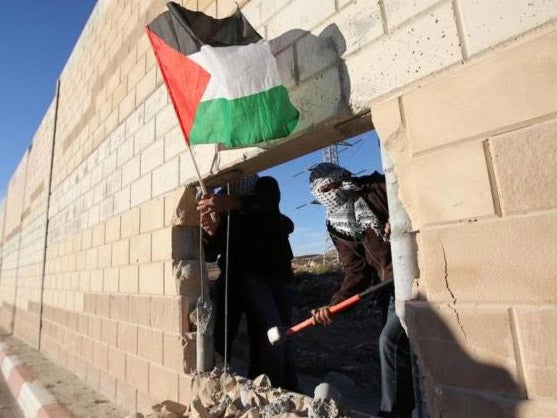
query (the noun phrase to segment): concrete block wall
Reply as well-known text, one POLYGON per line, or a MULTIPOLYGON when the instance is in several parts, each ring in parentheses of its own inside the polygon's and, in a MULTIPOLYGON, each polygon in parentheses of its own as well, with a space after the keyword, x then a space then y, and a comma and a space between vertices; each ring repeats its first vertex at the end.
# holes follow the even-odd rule
POLYGON ((372 116, 380 137, 395 160, 401 196, 417 235, 420 276, 417 282, 420 298, 407 304, 408 328, 430 384, 430 405, 433 416, 557 416, 557 374, 554 337, 557 308, 557 283, 555 279, 557 244, 557 183, 555 169, 557 154, 557 104, 553 98, 557 93, 557 27, 547 27, 515 44, 495 49, 492 53, 372 106, 372 116))
MULTIPOLYGON (((552 284, 542 280, 529 287, 517 277, 530 271, 485 258, 488 248, 497 247, 496 256, 516 266, 515 256, 492 235, 502 233, 506 241, 524 236, 539 243, 539 247, 513 246, 516 251, 527 250, 527 259, 539 269, 551 267, 552 240, 540 241, 540 230, 554 227, 551 173, 551 112, 555 112, 551 98, 552 38, 547 38, 557 12, 554 2, 497 0, 488 5, 470 0, 383 0, 376 2, 336 0, 250 0, 239 4, 251 23, 272 45, 282 77, 303 117, 293 140, 277 141, 270 147, 220 151, 212 144, 193 149, 202 174, 213 185, 235 175, 260 170, 362 131, 362 125, 344 123, 355 115, 369 111, 396 164, 404 200, 419 234, 422 300, 414 304, 411 330, 427 329, 427 314, 439 319, 439 332, 452 344, 446 354, 435 339, 413 335, 429 372, 432 404, 442 414, 452 402, 483 413, 501 408, 518 408, 526 414, 553 408, 553 403, 521 402, 526 399, 553 399, 546 371, 547 355, 534 349, 536 319, 551 327, 552 299, 538 307, 539 295, 553 292, 552 284), (471 353, 496 365, 491 373, 477 366, 471 368, 487 379, 471 392, 472 372, 457 380, 448 370, 471 353), (508 171, 536 166, 538 181, 516 180, 508 171), (486 327, 476 326, 479 311, 483 321, 499 331, 497 346, 485 342, 486 327), (512 137, 517 128, 527 129, 527 147, 537 151, 521 158, 523 136, 512 137), (523 298, 496 285, 507 280, 525 291, 523 298), (492 392, 510 394, 513 406, 492 400, 492 392), (434 354, 447 369, 430 366, 434 354), (470 255, 474 254, 473 272, 464 268, 470 255), (533 71, 537 83, 527 83, 527 71, 533 71), (444 278, 451 272, 448 297, 444 278)), ((188 402, 195 338, 186 319, 201 288, 198 246, 198 223, 191 187, 195 174, 143 27, 165 8, 165 1, 124 2, 99 0, 61 75, 52 173, 44 160, 53 141, 52 105, 10 183, 3 207, 0 283, 3 324, 36 345, 37 313, 42 309, 41 350, 110 396, 133 409, 166 399, 188 402), (38 246, 44 236, 48 176, 52 178, 45 261, 38 246)), ((182 5, 222 18, 237 7, 231 0, 183 0, 182 5)))

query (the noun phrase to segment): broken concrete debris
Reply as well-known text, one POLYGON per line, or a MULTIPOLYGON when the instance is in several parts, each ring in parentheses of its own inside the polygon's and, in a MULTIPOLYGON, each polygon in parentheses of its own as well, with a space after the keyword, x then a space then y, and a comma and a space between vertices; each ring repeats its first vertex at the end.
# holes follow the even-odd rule
POLYGON ((237 375, 223 372, 218 368, 210 372, 197 374, 193 378, 191 389, 192 400, 188 406, 169 401, 165 401, 152 407, 150 411, 144 414, 134 414, 127 417, 142 418, 270 418, 278 417, 285 418, 307 417, 312 418, 341 418, 346 416, 330 394, 336 393, 334 389, 328 385, 323 392, 323 387, 315 392, 317 396, 313 399, 307 396, 277 388, 272 387, 269 378, 263 374, 252 381, 237 375))

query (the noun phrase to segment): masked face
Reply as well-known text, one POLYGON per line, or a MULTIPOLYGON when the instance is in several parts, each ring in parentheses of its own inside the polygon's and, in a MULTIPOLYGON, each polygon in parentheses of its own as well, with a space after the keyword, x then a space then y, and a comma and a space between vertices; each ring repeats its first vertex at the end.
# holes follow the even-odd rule
MULTIPOLYGON (((312 180, 310 186, 312 194, 319 203, 326 207, 329 212, 334 212, 349 201, 351 197, 350 189, 349 185, 351 177, 351 173, 340 167, 328 163, 324 163, 329 170, 320 172, 312 172, 312 180)), ((316 168, 319 169, 319 164, 316 168)))

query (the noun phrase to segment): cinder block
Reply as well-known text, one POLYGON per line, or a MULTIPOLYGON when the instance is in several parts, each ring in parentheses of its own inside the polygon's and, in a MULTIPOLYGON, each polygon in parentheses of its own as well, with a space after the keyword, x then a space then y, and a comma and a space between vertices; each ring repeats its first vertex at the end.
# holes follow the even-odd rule
POLYGON ((123 266, 129 264, 129 239, 123 239, 123 240, 112 243, 112 266, 123 266))
POLYGON ((109 346, 115 347, 117 344, 117 325, 116 321, 113 321, 109 319, 103 319, 101 326, 101 340, 109 346))
POLYGON ((187 193, 189 195, 183 198, 191 200, 191 204, 186 206, 193 206, 195 199, 190 189, 186 192, 182 188, 178 188, 164 197, 165 215, 165 219, 164 226, 170 226, 177 211, 179 207, 179 204, 183 195, 187 193))
POLYGON ((118 109, 119 122, 122 123, 127 119, 134 110, 136 105, 136 90, 131 90, 123 99, 119 104, 118 109))
POLYGON ((116 216, 111 218, 106 221, 105 242, 109 243, 110 242, 114 242, 120 238, 120 216, 116 216))
POLYGON ((164 154, 165 162, 184 152, 187 152, 185 140, 180 127, 176 125, 176 127, 170 130, 165 134, 164 139, 164 154))
POLYGON ((557 95, 557 59, 554 52, 557 41, 557 32, 494 54, 490 57, 464 67, 408 93, 403 98, 407 127, 411 133, 413 152, 419 152, 467 138, 479 136, 486 136, 509 127, 557 111, 557 104, 551 99, 557 95), (533 74, 537 82, 532 83, 533 74))
POLYGON ((106 185, 105 195, 109 196, 113 194, 121 189, 122 177, 122 171, 119 169, 115 171, 107 178, 106 185))
POLYGON ((130 263, 142 263, 147 262, 151 260, 151 235, 148 233, 140 235, 132 236, 130 239, 130 263))
POLYGON ((162 364, 163 342, 162 335, 163 337, 163 332, 140 326, 138 328, 138 355, 148 360, 157 364, 162 364))
POLYGON ((90 290, 94 292, 102 292, 103 287, 103 271, 98 269, 91 271, 89 280, 90 284, 90 290))
POLYGON ((127 81, 131 88, 135 88, 139 82, 144 76, 146 72, 146 58, 145 54, 137 55, 137 61, 133 67, 127 75, 127 81))
MULTIPOLYGON (((391 148, 391 141, 398 136, 402 128, 402 121, 399 103, 399 97, 385 101, 372 103, 371 108, 372 121, 378 136, 383 144, 387 145, 387 150, 392 153, 391 148)), ((392 156, 393 160, 397 162, 401 160, 392 156)))
POLYGON ((293 2, 280 10, 276 10, 281 5, 277 4, 270 5, 266 2, 262 2, 262 20, 269 18, 266 27, 266 35, 268 39, 277 38, 281 38, 281 46, 277 49, 275 43, 274 50, 281 50, 294 40, 289 35, 294 35, 286 33, 293 28, 301 30, 298 32, 309 31, 314 28, 322 21, 336 13, 334 0, 321 1, 315 0, 308 0, 301 2, 293 2), (273 8, 276 12, 271 17, 269 8, 273 8))
POLYGON ((112 260, 111 261, 112 248, 111 244, 106 244, 99 247, 97 253, 98 260, 97 262, 97 266, 101 268, 105 268, 111 266, 112 260))
POLYGON ((166 228, 153 232, 152 237, 152 257, 153 261, 163 261, 170 260, 172 252, 172 228, 166 228))
POLYGON ((157 80, 156 73, 157 69, 156 66, 153 66, 140 81, 137 85, 136 90, 136 106, 144 102, 146 98, 150 95, 156 90, 157 84, 157 80))
MULTIPOLYGON (((145 148, 155 140, 155 119, 152 119, 148 122, 135 133, 134 138, 134 153, 137 155, 141 153, 145 148)), ((169 111, 174 111, 172 107, 168 106, 169 111)))
POLYGON ((118 292, 119 284, 119 267, 109 268, 105 269, 103 276, 103 292, 118 292))
MULTIPOLYGON (((126 126, 122 124, 113 130, 109 137, 110 147, 110 152, 117 151, 125 140, 126 138, 126 126)), ((116 156, 116 160, 118 161, 118 156, 116 156)), ((107 132, 111 132, 108 129, 107 132)), ((86 155, 88 154, 83 154, 86 155)))
POLYGON ((150 297, 146 296, 129 295, 129 315, 130 321, 141 325, 150 326, 150 319, 151 315, 150 312, 151 306, 150 297))
POLYGON ((106 224, 102 223, 101 224, 95 225, 92 230, 92 246, 95 247, 99 246, 103 244, 104 244, 105 236, 105 225, 106 224))
POLYGON ((179 374, 179 402, 183 404, 189 405, 193 399, 193 389, 192 391, 193 383, 193 375, 187 374, 179 374))
POLYGON ((345 62, 350 83, 350 91, 359 93, 352 95, 351 104, 358 109, 368 106, 370 101, 380 96, 409 84, 434 72, 460 62, 462 57, 454 14, 451 3, 445 2, 438 7, 412 21, 409 25, 402 27, 395 31, 390 36, 382 37, 347 58, 345 62))
POLYGON ((86 377, 86 381, 94 388, 99 388, 100 382, 100 370, 90 363, 87 363, 86 377))
POLYGON ((537 415, 524 415, 517 413, 521 409, 521 403, 527 401, 520 399, 514 399, 510 397, 499 397, 486 395, 478 391, 460 390, 458 388, 444 387, 436 387, 433 392, 433 399, 431 400, 430 413, 432 412, 438 416, 448 416, 456 418, 483 417, 527 417, 529 416, 534 417, 537 415))
POLYGON ((184 373, 184 353, 185 349, 183 340, 180 334, 164 333, 163 340, 163 365, 167 367, 180 373, 184 373))
POLYGON ((130 410, 134 410, 136 406, 136 393, 137 391, 135 387, 129 384, 122 380, 116 379, 116 401, 126 407, 130 410))
POLYGON ((101 371, 108 371, 108 347, 106 344, 99 342, 95 342, 93 365, 101 371))
POLYGON ((133 157, 134 153, 134 142, 133 138, 128 138, 125 142, 121 144, 117 151, 117 166, 122 167, 126 163, 133 157))
POLYGON ((127 84, 125 79, 124 82, 121 83, 117 86, 112 95, 112 107, 115 108, 119 106, 120 104, 124 99, 127 93, 127 84))
POLYGON ((100 213, 99 211, 100 220, 103 221, 110 217, 114 215, 114 200, 113 196, 110 196, 102 201, 100 204, 100 213))
POLYGON ((140 232, 142 233, 162 228, 164 223, 164 200, 161 198, 157 199, 154 199, 147 202, 140 207, 140 232))
POLYGON ((471 54, 477 53, 529 30, 536 28, 549 21, 557 16, 557 5, 552 2, 537 1, 516 3, 503 0, 496 0, 483 5, 470 1, 460 1, 462 16, 466 30, 467 43, 471 54))
POLYGON ((151 297, 151 327, 170 332, 177 333, 181 332, 181 297, 151 297))
POLYGON ((385 12, 389 29, 391 31, 398 26, 409 19, 418 15, 430 7, 437 3, 437 0, 400 0, 394 1, 388 0, 384 2, 385 12))
POLYGON ((163 163, 164 159, 164 141, 162 138, 156 140, 145 149, 141 154, 141 176, 153 170, 154 168, 159 166, 163 163))
POLYGON ((216 4, 217 4, 217 18, 221 19, 232 15, 235 11, 238 6, 237 5, 233 0, 218 0, 216 4))
POLYGON ((145 121, 148 122, 153 117, 162 109, 169 104, 169 99, 167 91, 166 86, 161 86, 152 94, 149 97, 145 102, 145 121))
POLYGON ((132 187, 128 186, 117 192, 114 196, 114 215, 119 214, 126 211, 130 209, 131 193, 131 188, 132 187))
POLYGON ((122 237, 128 237, 139 233, 139 208, 135 208, 122 215, 121 226, 121 233, 122 237))
POLYGON ((490 139, 491 153, 503 214, 525 213, 531 211, 555 208, 557 204, 557 180, 554 166, 557 155, 557 118, 544 123, 532 125, 526 128, 510 132, 490 139))
POLYGON ((397 174, 406 208, 409 213, 414 229, 419 229, 425 224, 467 220, 495 214, 490 182, 482 142, 473 142, 445 149, 436 153, 413 159, 409 162, 400 165, 397 174))
POLYGON ((110 298, 108 294, 97 294, 96 299, 96 314, 101 317, 105 318, 109 318, 110 306, 110 298))
POLYGON ((117 340, 117 347, 122 350, 128 353, 137 354, 137 337, 138 331, 137 326, 119 322, 117 325, 117 333, 118 331, 117 340))
POLYGON ((138 155, 134 158, 133 158, 123 165, 122 170, 122 186, 125 186, 129 184, 140 177, 140 156, 138 155))
POLYGON ((109 373, 116 378, 124 380, 125 379, 126 365, 126 356, 125 352, 119 350, 113 347, 109 347, 108 355, 109 373))
MULTIPOLYGON (((109 178, 107 177, 116 170, 117 160, 116 152, 114 152, 109 154, 102 160, 103 170, 103 179, 109 178)), ((108 141, 104 141, 105 145, 106 143, 107 149, 108 151, 109 143, 108 141)))
MULTIPOLYGON (((319 41, 325 41, 330 43, 332 48, 336 50, 337 59, 342 58, 352 53, 367 44, 383 36, 383 28, 379 3, 371 3, 360 0, 356 0, 347 7, 338 12, 330 19, 318 27, 314 32, 318 37, 319 41)), ((302 61, 307 59, 302 52, 302 61)), ((297 53, 300 55, 300 48, 297 53)))
POLYGON ((179 177, 180 173, 179 166, 179 158, 175 158, 172 160, 168 161, 163 165, 153 171, 152 186, 152 190, 153 196, 158 196, 179 186, 179 177))
POLYGON ((126 354, 126 381, 135 387, 139 390, 146 392, 148 391, 149 383, 149 379, 148 362, 138 357, 132 355, 126 354))
POLYGON ((139 293, 144 294, 149 294, 160 295, 164 294, 164 264, 160 262, 159 263, 143 264, 139 265, 139 293))
POLYGON ((161 399, 178 400, 178 373, 173 370, 158 366, 150 362, 149 367, 149 395, 156 399, 161 399))
POLYGON ((431 375, 437 384, 508 395, 525 397, 525 389, 518 384, 517 367, 507 307, 488 307, 475 305, 459 304, 452 306, 432 304, 425 302, 411 302, 406 304, 407 322, 412 343, 424 365, 427 374, 431 375))
POLYGON ((138 293, 139 289, 139 271, 138 266, 134 265, 129 266, 125 266, 120 268, 119 291, 122 293, 128 293, 132 294, 134 293, 138 293))
POLYGON ((557 401, 557 359, 555 355, 557 351, 557 339, 553 337, 557 331, 557 304, 543 306, 518 306, 513 308, 516 314, 517 330, 521 352, 523 356, 523 365, 529 398, 544 398, 557 401))
POLYGON ((557 245, 554 238, 557 233, 557 224, 554 213, 544 215, 487 221, 425 230, 421 231, 419 248, 420 253, 422 282, 426 285, 428 299, 432 301, 452 301, 451 292, 458 301, 510 303, 557 303, 557 284, 552 273, 557 269, 556 259, 557 245))
MULTIPOLYGON (((261 0, 251 0, 244 5, 241 10, 244 15, 250 23, 256 30, 260 31, 262 23, 262 16, 261 12, 263 1, 261 0)), ((285 3, 284 0, 279 1, 270 3, 264 3, 269 6, 279 3, 282 7, 285 3)))
POLYGON ((134 207, 150 199, 152 195, 151 192, 151 175, 152 174, 148 173, 136 181, 131 184, 131 194, 130 198, 131 202, 131 207, 134 207))
POLYGON ((144 117, 145 111, 144 106, 138 106, 134 112, 126 119, 125 126, 126 138, 131 138, 136 131, 142 126, 143 126, 145 121, 144 117))
POLYGON ((81 340, 81 344, 80 353, 81 357, 85 359, 92 360, 94 356, 94 340, 85 336, 82 336, 81 340))
POLYGON ((164 135, 171 129, 177 126, 177 117, 175 113, 174 108, 170 105, 168 105, 156 114, 155 119, 156 131, 155 129, 156 138, 160 138, 164 135))
POLYGON ((129 317, 129 299, 128 295, 110 295, 110 313, 109 317, 114 320, 121 321, 128 321, 129 317))
POLYGON ((297 73, 296 62, 295 58, 294 47, 293 46, 285 49, 276 55, 275 56, 280 77, 281 81, 287 89, 289 89, 296 85, 297 79, 297 73))
POLYGON ((101 205, 97 204, 94 206, 88 211, 87 224, 88 228, 98 224, 100 219, 100 206, 101 205))
POLYGON ((211 1, 209 4, 206 8, 202 9, 200 8, 203 12, 205 14, 212 17, 216 18, 217 16, 217 4, 216 0, 211 1))
POLYGON ((340 75, 338 66, 333 66, 321 73, 305 81, 290 92, 290 97, 293 103, 300 112, 300 120, 297 129, 302 130, 325 120, 342 112, 346 104, 343 100, 342 86, 340 82, 340 75))

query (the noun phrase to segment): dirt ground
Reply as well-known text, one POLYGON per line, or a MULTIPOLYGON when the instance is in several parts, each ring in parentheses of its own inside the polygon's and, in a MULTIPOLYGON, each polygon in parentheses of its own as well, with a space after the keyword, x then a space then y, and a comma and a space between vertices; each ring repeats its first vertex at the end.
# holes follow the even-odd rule
MULTIPOLYGON (((370 413, 374 412, 378 409, 380 397, 380 377, 378 357, 378 340, 382 325, 382 314, 376 303, 364 300, 353 308, 337 315, 332 325, 325 327, 312 327, 295 336, 292 340, 294 355, 301 392, 311 396, 316 385, 324 381, 333 384, 341 393, 344 405, 349 409, 370 413)), ((331 296, 341 283, 342 275, 336 263, 324 265, 319 261, 312 264, 305 258, 294 263, 296 292, 295 298, 294 323, 299 322, 309 317, 311 309, 328 304, 331 296)), ((240 373, 244 371, 248 351, 247 332, 244 324, 240 330, 232 351, 232 364, 240 373)))

